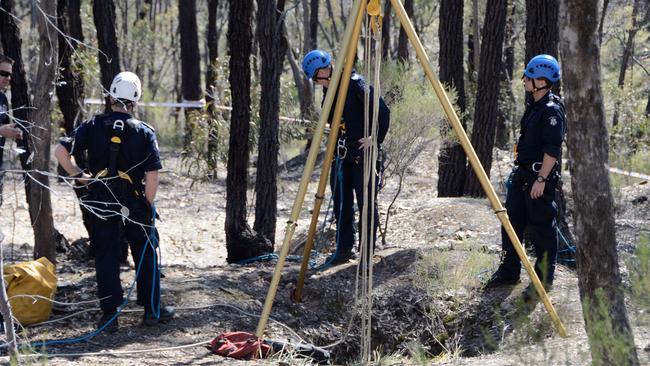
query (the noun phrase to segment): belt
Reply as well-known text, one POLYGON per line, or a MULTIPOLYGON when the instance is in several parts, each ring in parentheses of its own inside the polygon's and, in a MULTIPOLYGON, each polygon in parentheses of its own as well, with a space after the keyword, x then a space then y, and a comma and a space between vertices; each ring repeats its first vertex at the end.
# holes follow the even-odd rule
POLYGON ((525 170, 528 170, 534 172, 539 172, 541 168, 543 163, 541 162, 534 162, 530 163, 526 162, 521 162, 515 161, 515 165, 525 170))

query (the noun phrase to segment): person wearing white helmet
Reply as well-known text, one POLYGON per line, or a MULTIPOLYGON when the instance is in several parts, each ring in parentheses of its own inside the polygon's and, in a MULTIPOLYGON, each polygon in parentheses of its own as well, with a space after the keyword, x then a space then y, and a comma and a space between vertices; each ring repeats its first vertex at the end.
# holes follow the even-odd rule
MULTIPOLYGON (((560 156, 565 133, 565 110, 561 99, 550 91, 552 86, 560 80, 561 72, 559 63, 553 56, 542 54, 532 58, 526 66, 522 79, 523 85, 527 94, 526 109, 520 124, 520 135, 516 146, 515 165, 509 179, 505 206, 512 225, 518 237, 522 243, 525 230, 534 247, 537 258, 534 269, 548 292, 552 288, 557 257, 558 239, 556 229, 557 206, 555 202, 555 192, 560 178, 559 169, 560 156)), ((487 288, 517 284, 520 279, 521 263, 507 234, 502 227, 502 237, 503 259, 498 269, 486 284, 487 288)), ((528 301, 535 298, 536 292, 531 283, 523 293, 524 300, 528 301)))
POLYGON ((158 172, 162 167, 154 129, 147 124, 133 117, 135 106, 142 96, 141 82, 133 72, 120 72, 114 79, 108 91, 112 112, 95 116, 75 129, 72 136, 61 140, 55 151, 55 156, 66 172, 80 185, 87 187, 87 194, 79 199, 94 215, 90 236, 94 251, 98 294, 103 314, 98 323, 98 329, 113 331, 118 329, 117 314, 124 302, 122 289, 119 276, 121 249, 117 239, 123 232, 129 243, 137 272, 137 303, 145 308, 143 324, 152 325, 169 320, 175 315, 172 306, 160 306, 160 273, 157 263, 158 234, 154 225, 155 220, 153 206, 158 186, 158 172), (72 153, 85 150, 88 154, 88 171, 82 171, 75 162, 72 153))

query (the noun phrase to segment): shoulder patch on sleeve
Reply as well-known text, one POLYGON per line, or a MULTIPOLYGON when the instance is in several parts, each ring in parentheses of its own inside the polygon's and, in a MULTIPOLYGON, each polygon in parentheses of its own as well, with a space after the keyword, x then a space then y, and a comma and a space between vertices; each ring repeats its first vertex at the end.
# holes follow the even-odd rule
POLYGON ((552 126, 556 126, 558 122, 556 116, 551 116, 549 119, 549 124, 552 126))

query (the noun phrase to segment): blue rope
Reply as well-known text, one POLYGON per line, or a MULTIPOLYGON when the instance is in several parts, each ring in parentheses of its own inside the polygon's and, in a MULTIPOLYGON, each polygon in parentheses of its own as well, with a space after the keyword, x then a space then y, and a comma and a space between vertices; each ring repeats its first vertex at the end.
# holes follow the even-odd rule
MULTIPOLYGON (((130 286, 126 297, 123 302, 118 308, 115 314, 109 320, 96 330, 84 336, 73 338, 68 338, 57 340, 44 341, 29 343, 33 347, 45 347, 51 345, 74 343, 81 342, 92 338, 103 331, 107 326, 113 322, 125 307, 134 288, 144 259, 144 255, 149 244, 151 244, 154 251, 154 272, 157 272, 157 264, 155 256, 155 249, 157 246, 157 239, 155 235, 155 219, 156 211, 155 206, 152 205, 152 218, 153 216, 152 224, 151 235, 148 237, 142 252, 137 268, 135 278, 130 286)), ((153 300, 155 288, 155 282, 152 288, 152 308, 153 306, 153 300)), ((160 300, 158 306, 158 312, 157 319, 159 315, 160 300)))
MULTIPOLYGON (((155 222, 156 214, 154 205, 152 205, 152 225, 150 234, 148 238, 153 238, 153 242, 151 244, 153 254, 152 259, 153 259, 152 282, 151 296, 150 303, 153 315, 156 319, 160 319, 160 292, 159 290, 158 303, 154 305, 154 301, 156 285, 157 284, 160 290, 160 273, 159 269, 161 266, 161 255, 158 255, 158 239, 155 230, 155 222)), ((145 251, 146 249, 146 243, 145 245, 145 251)), ((148 239, 148 243, 150 242, 148 239)), ((144 257, 144 251, 143 254, 144 257)), ((136 276, 137 279, 137 273, 136 276)))
MULTIPOLYGON (((558 254, 563 253, 567 253, 574 254, 576 253, 576 249, 575 245, 568 240, 563 234, 558 226, 556 226, 556 230, 559 236, 564 244, 565 248, 559 251, 558 254)), ((561 259, 560 262, 565 263, 575 263, 576 261, 575 259, 567 258, 565 259, 561 259)))
MULTIPOLYGON (((242 265, 246 265, 251 263, 258 262, 270 261, 279 259, 279 255, 276 253, 269 253, 258 256, 249 258, 237 262, 234 264, 242 265)), ((293 262, 302 262, 302 256, 296 255, 287 255, 286 260, 293 262)), ((312 257, 309 261, 310 265, 315 261, 312 257)), ((310 258, 315 255, 315 251, 312 251, 310 258)))

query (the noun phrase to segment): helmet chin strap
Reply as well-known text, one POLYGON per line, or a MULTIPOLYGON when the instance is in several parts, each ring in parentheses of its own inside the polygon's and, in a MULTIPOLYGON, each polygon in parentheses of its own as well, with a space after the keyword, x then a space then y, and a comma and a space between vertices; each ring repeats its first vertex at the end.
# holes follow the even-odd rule
POLYGON ((318 77, 318 72, 319 70, 316 71, 316 74, 313 79, 314 81, 321 80, 325 80, 330 81, 331 79, 332 71, 332 67, 330 66, 328 67, 329 73, 327 77, 318 77))
POLYGON ((535 83, 535 79, 531 78, 530 80, 531 80, 533 87, 533 92, 536 92, 541 90, 550 89, 552 88, 552 84, 547 83, 547 85, 542 87, 540 87, 538 88, 535 83))

